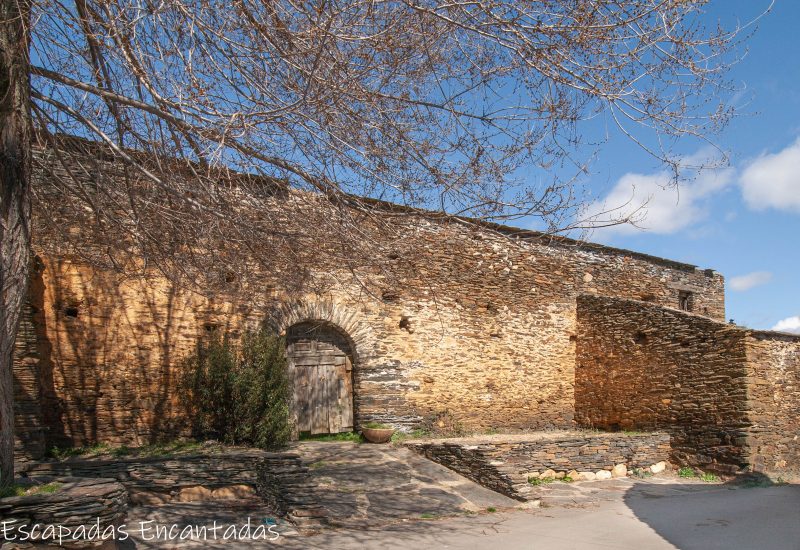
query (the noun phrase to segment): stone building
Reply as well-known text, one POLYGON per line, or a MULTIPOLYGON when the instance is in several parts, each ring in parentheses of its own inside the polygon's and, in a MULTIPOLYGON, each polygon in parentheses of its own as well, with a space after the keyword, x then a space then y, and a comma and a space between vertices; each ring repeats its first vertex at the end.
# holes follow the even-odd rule
POLYGON ((285 336, 296 390, 295 417, 300 430, 314 433, 349 431, 368 421, 381 421, 406 430, 443 417, 469 431, 595 427, 606 429, 661 429, 673 434, 675 460, 727 471, 757 468, 765 471, 796 472, 800 471, 800 338, 749 331, 725 325, 724 278, 714 271, 629 251, 490 224, 464 224, 418 212, 400 218, 406 236, 390 248, 371 278, 328 263, 321 251, 317 270, 331 281, 323 287, 288 285, 279 272, 262 273, 248 288, 204 294, 186 290, 154 270, 132 276, 96 268, 70 256, 41 251, 17 345, 16 367, 19 458, 40 456, 44 447, 104 443, 137 445, 187 432, 177 397, 178 365, 208 331, 223 328, 233 333, 264 322, 285 336))

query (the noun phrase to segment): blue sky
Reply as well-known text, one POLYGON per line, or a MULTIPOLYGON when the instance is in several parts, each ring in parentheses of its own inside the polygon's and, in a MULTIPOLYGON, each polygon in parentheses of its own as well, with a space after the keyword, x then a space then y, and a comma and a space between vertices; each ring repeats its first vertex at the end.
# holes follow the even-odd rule
MULTIPOLYGON (((632 197, 649 200, 641 230, 628 226, 594 231, 589 240, 691 263, 706 268, 712 268, 726 276, 727 316, 742 325, 800 332, 800 143, 800 36, 796 33, 800 20, 800 2, 796 0, 776 0, 773 10, 759 21, 757 32, 748 40, 746 56, 732 70, 729 76, 740 89, 735 98, 742 112, 713 140, 731 155, 729 168, 705 172, 675 190, 659 186, 664 177, 656 163, 634 144, 615 137, 605 146, 591 168, 591 187, 608 205, 619 206, 632 197)), ((769 5, 769 0, 713 0, 706 13, 709 23, 750 20, 769 5)))

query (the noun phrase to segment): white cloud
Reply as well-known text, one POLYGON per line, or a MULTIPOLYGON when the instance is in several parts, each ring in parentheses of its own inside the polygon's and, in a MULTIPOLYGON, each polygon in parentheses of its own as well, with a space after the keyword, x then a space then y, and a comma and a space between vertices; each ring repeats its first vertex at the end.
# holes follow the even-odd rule
POLYGON ((772 275, 770 272, 762 271, 758 271, 747 274, 730 278, 728 285, 733 291, 746 291, 750 289, 767 283, 772 279, 772 275))
POLYGON ((595 229, 594 237, 601 236, 632 234, 643 231, 661 234, 671 234, 687 228, 705 219, 708 214, 708 203, 711 196, 726 188, 733 180, 734 172, 733 168, 700 170, 689 167, 713 164, 715 159, 704 160, 701 153, 684 159, 685 168, 682 172, 679 184, 675 186, 671 174, 665 171, 651 174, 628 173, 621 177, 605 197, 590 204, 583 212, 582 218, 595 225, 601 225, 607 220, 631 218, 634 224, 623 224, 595 229))
POLYGON ((772 327, 772 330, 793 333, 800 334, 800 316, 793 316, 779 321, 776 325, 772 327))
POLYGON ((796 212, 800 213, 800 138, 778 153, 770 154, 763 154, 749 164, 742 173, 739 180, 745 202, 753 209, 760 210, 771 208, 796 212))

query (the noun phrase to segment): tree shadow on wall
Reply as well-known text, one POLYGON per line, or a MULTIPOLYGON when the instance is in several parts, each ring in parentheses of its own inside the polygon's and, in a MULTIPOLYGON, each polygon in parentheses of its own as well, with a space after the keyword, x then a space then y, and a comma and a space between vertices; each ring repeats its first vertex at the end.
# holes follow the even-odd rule
POLYGON ((52 300, 49 327, 42 319, 39 339, 46 342, 49 350, 41 365, 42 392, 56 404, 57 417, 47 418, 50 427, 49 444, 58 446, 85 445, 104 442, 142 445, 186 432, 176 401, 174 362, 182 350, 176 350, 176 325, 183 325, 183 332, 194 336, 198 329, 191 320, 176 315, 178 288, 173 284, 150 285, 151 281, 135 279, 124 282, 112 274, 94 272, 85 266, 52 262, 48 267, 52 272, 48 280, 48 296, 39 296, 40 301, 52 300))
POLYGON ((44 430, 42 442, 45 447, 52 446, 64 446, 68 444, 70 438, 65 433, 60 400, 56 392, 53 371, 52 357, 53 347, 48 335, 48 324, 45 309, 45 289, 43 277, 43 271, 44 267, 39 257, 36 257, 35 268, 32 273, 28 294, 28 302, 26 306, 30 316, 27 320, 35 334, 35 349, 28 352, 38 357, 38 388, 27 388, 25 383, 15 381, 16 391, 27 391, 35 393, 40 405, 41 424, 44 430))
POLYGON ((691 483, 671 484, 638 483, 625 494, 624 502, 640 521, 648 525, 665 540, 681 550, 711 550, 715 549, 734 550, 800 550, 800 484, 775 484, 766 475, 754 474, 744 479, 722 484, 691 483))

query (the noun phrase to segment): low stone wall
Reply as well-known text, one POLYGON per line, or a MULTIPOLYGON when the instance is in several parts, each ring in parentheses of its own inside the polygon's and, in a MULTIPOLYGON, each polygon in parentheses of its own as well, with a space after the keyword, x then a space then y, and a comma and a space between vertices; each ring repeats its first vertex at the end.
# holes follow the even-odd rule
POLYGON ((259 467, 264 460, 271 458, 286 459, 287 455, 283 453, 273 453, 257 450, 242 450, 218 455, 214 454, 192 455, 171 457, 123 458, 111 460, 90 459, 32 463, 24 470, 27 476, 69 476, 89 478, 108 478, 118 481, 130 489, 170 492, 176 492, 183 488, 201 485, 210 488, 237 485, 256 485, 259 467))
POLYGON ((27 465, 24 473, 28 476, 79 476, 83 478, 106 478, 116 480, 128 489, 134 503, 159 503, 175 499, 181 500, 195 496, 213 498, 220 494, 230 497, 242 492, 243 488, 251 487, 279 515, 302 527, 314 527, 322 523, 326 512, 317 506, 313 498, 313 488, 309 483, 308 468, 296 452, 272 452, 249 449, 244 449, 218 454, 191 455, 170 457, 131 458, 110 460, 88 459, 33 463, 27 465))
POLYGON ((120 536, 116 529, 123 523, 127 509, 128 495, 122 484, 110 479, 48 478, 42 478, 40 482, 56 481, 62 484, 57 492, 50 494, 38 494, 0 499, 0 520, 4 526, 5 543, 12 543, 41 545, 49 547, 86 548, 101 546, 105 548, 116 548, 116 541, 120 536), (37 533, 45 539, 30 541, 25 533, 37 533), (31 529, 35 523, 40 525, 38 532, 31 529), (51 531, 47 528, 51 525, 55 526, 51 531))
POLYGON ((433 461, 443 465, 488 488, 519 500, 526 500, 528 496, 528 477, 531 473, 550 469, 555 471, 566 472, 571 470, 582 471, 612 470, 616 464, 625 464, 628 469, 645 468, 668 459, 670 447, 668 435, 663 433, 635 434, 613 433, 552 433, 542 434, 503 436, 492 436, 488 438, 464 438, 406 442, 407 447, 433 461))

